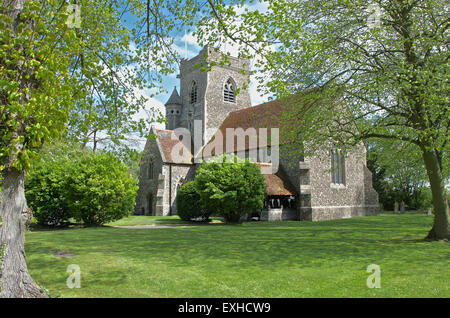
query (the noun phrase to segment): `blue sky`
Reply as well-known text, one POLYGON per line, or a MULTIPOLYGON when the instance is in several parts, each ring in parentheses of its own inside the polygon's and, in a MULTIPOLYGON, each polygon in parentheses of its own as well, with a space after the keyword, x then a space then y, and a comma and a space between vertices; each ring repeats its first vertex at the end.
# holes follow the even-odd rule
MULTIPOLYGON (((176 72, 163 77, 162 86, 166 91, 150 99, 150 90, 135 90, 135 94, 146 96, 149 100, 146 106, 147 111, 142 111, 135 117, 140 118, 149 118, 147 112, 151 111, 152 108, 160 111, 165 115, 165 109, 164 104, 168 99, 174 87, 177 87, 178 93, 180 90, 180 84, 179 79, 176 78, 180 70, 176 70, 176 72)), ((174 39, 174 43, 173 48, 178 52, 181 57, 191 58, 197 55, 202 48, 197 43, 192 31, 188 33, 185 31, 181 31, 183 32, 171 34, 174 39)), ((253 81, 250 86, 250 96, 252 101, 252 105, 257 105, 267 101, 268 97, 260 94, 257 90, 257 86, 253 81)), ((229 52, 233 56, 237 56, 237 52, 238 48, 231 43, 223 43, 220 48, 222 51, 229 52)), ((263 11, 267 9, 267 3, 256 1, 250 5, 246 5, 247 9, 263 11)), ((124 25, 130 28, 134 25, 136 18, 128 14, 125 14, 122 19, 124 25)), ((141 140, 140 144, 137 148, 143 149, 146 140, 141 140)), ((154 123, 155 127, 164 128, 164 124, 154 123)))
MULTIPOLYGON (((133 116, 133 119, 138 119, 142 118, 147 119, 151 117, 151 113, 155 110, 159 110, 165 116, 165 109, 164 104, 168 99, 174 87, 176 86, 179 92, 179 81, 176 77, 180 71, 178 71, 163 77, 162 86, 166 92, 159 94, 152 98, 150 89, 141 90, 137 88, 134 90, 134 94, 138 96, 145 96, 148 100, 145 110, 140 111, 137 115, 133 116)), ((191 58, 198 54, 201 49, 197 44, 195 40, 192 36, 192 33, 186 36, 184 31, 180 34, 175 33, 171 35, 174 39, 174 49, 183 57, 191 58), (185 43, 187 47, 185 51, 185 43)), ((129 29, 135 27, 136 17, 129 13, 125 13, 122 18, 122 23, 129 29)), ((139 150, 143 150, 146 139, 131 135, 129 139, 139 140, 135 146, 139 150)), ((153 123, 153 125, 159 128, 164 128, 165 124, 157 123, 153 123)), ((129 50, 134 50, 133 45, 129 50)))

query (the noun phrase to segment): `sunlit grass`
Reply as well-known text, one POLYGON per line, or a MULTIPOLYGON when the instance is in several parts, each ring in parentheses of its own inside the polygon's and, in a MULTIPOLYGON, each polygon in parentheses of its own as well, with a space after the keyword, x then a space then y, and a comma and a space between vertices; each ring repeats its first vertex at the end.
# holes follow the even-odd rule
MULTIPOLYGON (((114 227, 84 228, 49 231, 29 232, 26 237, 26 249, 29 269, 33 277, 53 295, 65 297, 450 297, 450 242, 428 242, 423 240, 431 226, 432 217, 422 214, 384 215, 377 217, 369 217, 319 222, 251 222, 238 225, 210 224, 182 227, 147 229, 127 229, 114 227), (81 289, 69 289, 66 285, 66 269, 69 264, 78 264, 81 269, 81 289), (369 264, 378 264, 381 268, 381 289, 369 289, 366 285, 367 277, 371 274, 365 271, 369 264), (72 258, 54 257, 53 252, 58 250, 67 250, 76 255, 72 258)), ((184 224, 176 217, 154 217, 134 216, 108 225, 184 224)))
MULTIPOLYGON (((202 225, 207 223, 199 222, 187 222, 182 220, 177 216, 149 216, 131 215, 121 219, 117 221, 106 224, 108 226, 126 226, 149 225, 181 225, 179 224, 188 225, 202 225)), ((210 223, 220 223, 221 221, 218 217, 211 217, 210 223)))
POLYGON ((187 223, 183 221, 177 216, 139 216, 141 215, 134 216, 132 215, 121 219, 117 221, 106 224, 108 226, 124 226, 141 225, 174 224, 180 224, 187 223))

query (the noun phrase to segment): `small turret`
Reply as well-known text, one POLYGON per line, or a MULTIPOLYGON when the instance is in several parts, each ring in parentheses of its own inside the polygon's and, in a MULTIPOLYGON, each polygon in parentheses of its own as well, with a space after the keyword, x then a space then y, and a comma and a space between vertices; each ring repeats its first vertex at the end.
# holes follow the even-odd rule
POLYGON ((170 97, 166 103, 165 105, 166 109, 166 114, 167 122, 166 129, 171 130, 173 130, 178 127, 180 115, 181 115, 182 105, 182 100, 177 91, 176 87, 174 87, 174 89, 170 97))

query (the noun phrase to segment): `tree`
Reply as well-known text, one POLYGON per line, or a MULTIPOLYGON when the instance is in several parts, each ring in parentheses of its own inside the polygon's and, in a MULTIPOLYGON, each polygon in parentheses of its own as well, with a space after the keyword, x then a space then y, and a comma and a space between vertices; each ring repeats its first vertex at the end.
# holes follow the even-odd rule
POLYGON ((296 119, 299 125, 289 133, 318 146, 331 142, 336 146, 346 149, 365 140, 388 139, 410 143, 419 149, 427 174, 433 197, 434 223, 427 237, 431 239, 445 239, 450 237, 450 225, 448 201, 446 194, 443 158, 449 156, 449 123, 450 119, 449 86, 449 8, 445 1, 433 0, 394 0, 353 1, 341 0, 323 1, 319 0, 279 1, 268 3, 265 11, 249 10, 249 6, 242 1, 219 1, 208 0, 208 6, 201 9, 201 17, 187 24, 196 23, 199 38, 208 43, 221 43, 225 39, 229 39, 241 46, 241 55, 256 58, 255 66, 264 72, 264 76, 270 78, 267 90, 279 97, 309 91, 308 98, 300 100, 302 107, 296 102, 285 112, 288 119, 296 119))
POLYGON ((177 214, 182 220, 189 221, 193 219, 201 218, 202 221, 206 221, 209 220, 209 213, 205 211, 202 207, 200 203, 200 196, 196 188, 196 185, 194 181, 189 181, 181 186, 177 193, 176 201, 177 207, 177 214))
MULTIPOLYGON (((69 20, 68 6, 64 0, 39 1, 25 0, 2 0, 0 5, 0 169, 3 177, 0 210, 3 221, 0 238, 4 248, 4 257, 1 269, 1 297, 46 297, 45 293, 31 278, 27 269, 24 247, 24 225, 20 217, 27 209, 24 188, 25 175, 33 159, 38 158, 38 152, 42 144, 55 139, 66 133, 70 118, 70 128, 80 131, 90 131, 85 126, 92 122, 90 118, 107 117, 96 129, 111 132, 117 127, 126 127, 118 133, 118 138, 136 126, 141 127, 142 122, 127 128, 127 115, 143 104, 139 101, 128 107, 121 98, 127 90, 118 88, 119 77, 107 67, 113 65, 115 70, 120 69, 120 65, 128 67, 129 56, 123 53, 133 41, 138 59, 132 58, 131 65, 147 68, 148 81, 158 83, 164 73, 172 70, 171 57, 164 54, 164 43, 170 43, 157 29, 147 25, 145 36, 137 30, 142 29, 144 4, 137 0, 80 1, 82 10, 80 27, 73 27, 69 20), (119 28, 117 23, 125 13, 136 16, 134 29, 119 28), (99 81, 100 76, 114 78, 118 81, 99 81), (97 102, 104 96, 108 96, 108 103, 97 102), (86 115, 89 120, 78 120, 76 116, 86 115), (112 35, 116 43, 108 42, 107 37, 112 35), (89 89, 96 89, 97 95, 90 95, 89 89), (115 100, 120 101, 115 106, 110 103, 115 100), (154 40, 148 41, 150 33, 154 40), (99 106, 104 113, 98 112, 99 106), (114 115, 107 116, 108 111, 114 115)), ((136 77, 131 75, 127 84, 139 86, 141 82, 132 82, 136 77)))
MULTIPOLYGON (((36 297, 46 295, 32 279, 27 270, 24 247, 24 225, 21 219, 27 208, 24 192, 25 171, 29 166, 31 157, 35 156, 37 148, 43 141, 58 134, 64 127, 70 102, 64 97, 69 92, 65 77, 67 73, 67 52, 54 46, 53 42, 70 40, 70 38, 58 38, 62 33, 48 31, 39 14, 40 7, 39 3, 24 0, 2 1, 0 5, 0 27, 2 31, 0 37, 0 101, 1 123, 0 166, 3 178, 0 209, 4 224, 1 229, 1 241, 4 247, 4 256, 1 271, 1 297, 36 297), (41 39, 42 34, 46 34, 46 40, 41 39)), ((57 19, 56 23, 64 23, 57 19)))
POLYGON ((41 159, 34 162, 33 167, 27 174, 25 182, 25 196, 28 204, 33 211, 33 215, 38 224, 46 226, 63 226, 69 224, 69 219, 73 217, 73 213, 70 212, 67 197, 67 180, 71 163, 81 153, 75 145, 64 145, 58 143, 49 149, 45 147, 40 151, 41 159))
POLYGON ((142 42, 137 31, 129 29, 123 17, 142 9, 143 4, 139 1, 107 1, 107 6, 104 1, 84 0, 80 6, 84 27, 76 28, 76 36, 83 41, 83 49, 71 55, 69 70, 74 77, 72 85, 72 96, 76 96, 73 107, 70 111, 67 134, 71 139, 89 146, 95 151, 100 145, 117 146, 131 145, 135 133, 140 137, 148 134, 150 122, 163 120, 157 110, 147 111, 148 119, 138 117, 139 112, 144 110, 148 100, 143 93, 144 89, 158 91, 158 75, 151 71, 156 66, 152 63, 161 63, 160 70, 161 74, 173 69, 169 67, 163 67, 162 61, 163 57, 154 59, 154 54, 141 54, 142 49, 154 49, 154 43, 142 42), (142 44, 136 47, 139 40, 142 44))
MULTIPOLYGON (((420 152, 418 148, 411 144, 393 140, 381 139, 367 143, 368 149, 368 167, 372 172, 374 187, 379 195, 379 200, 385 209, 394 210, 394 202, 403 202, 410 208, 417 209, 430 208, 429 204, 426 200, 426 187, 428 180, 426 172, 420 152)), ((444 161, 443 168, 446 168, 446 158, 443 158, 444 161)), ((444 170, 444 175, 448 174, 444 170)))
POLYGON ((216 161, 204 162, 198 170, 194 180, 197 191, 199 194, 202 207, 210 214, 217 213, 223 217, 225 221, 234 223, 239 221, 244 214, 262 210, 266 189, 266 185, 263 177, 257 165, 248 161, 248 159, 241 161, 237 156, 231 157, 224 155, 216 161))
POLYGON ((25 184, 26 188, 26 198, 29 205, 33 209, 35 218, 42 225, 58 226, 67 225, 71 217, 81 221, 86 225, 100 225, 129 215, 134 208, 137 188, 137 179, 123 162, 113 153, 101 150, 97 152, 84 148, 77 144, 71 143, 64 144, 58 143, 53 145, 44 147, 41 151, 41 160, 34 162, 33 167, 27 175, 25 184))
MULTIPOLYGON (((0 269, 1 267, 3 262, 4 252, 3 248, 3 244, 1 244, 0 247, 0 269)), ((0 230, 2 225, 3 224, 2 219, 0 216, 0 230)))
POLYGON ((137 186, 137 180, 129 173, 126 165, 124 164, 112 154, 105 152, 95 153, 88 152, 73 161, 69 168, 69 176, 67 179, 67 203, 75 218, 82 221, 87 225, 92 225, 96 226, 122 218, 129 215, 134 209, 137 186))
POLYGON ((140 165, 143 156, 143 152, 127 146, 123 145, 122 147, 106 147, 105 150, 113 154, 123 162, 127 165, 129 172, 134 178, 139 179, 140 165))

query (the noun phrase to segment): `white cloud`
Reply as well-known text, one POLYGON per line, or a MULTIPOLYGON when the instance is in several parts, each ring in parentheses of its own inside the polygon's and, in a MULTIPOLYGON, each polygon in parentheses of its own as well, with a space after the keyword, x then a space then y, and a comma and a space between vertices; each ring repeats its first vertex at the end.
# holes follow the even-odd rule
MULTIPOLYGON (((132 116, 132 120, 136 120, 137 121, 143 119, 152 123, 150 125, 160 129, 165 129, 165 124, 154 121, 160 112, 165 117, 165 105, 159 100, 155 98, 149 97, 151 95, 144 90, 135 89, 133 93, 137 99, 143 96, 148 99, 143 109, 138 112, 132 116)), ((129 141, 133 141, 135 148, 139 150, 143 150, 146 142, 146 138, 141 137, 136 134, 131 134, 128 138, 129 141)))
POLYGON ((198 43, 196 39, 193 34, 193 32, 189 32, 191 33, 185 33, 180 40, 181 41, 186 44, 192 46, 197 49, 201 49, 201 48, 198 43))
MULTIPOLYGON (((164 128, 164 124, 158 123, 156 120, 160 114, 165 115, 165 107, 163 103, 156 98, 150 97, 158 91, 157 87, 142 89, 133 86, 131 95, 127 99, 131 104, 132 100, 137 100, 143 97, 147 99, 147 100, 143 107, 136 113, 131 116, 130 120, 137 121, 142 119, 148 122, 149 124, 158 128, 164 128)), ((127 142, 128 146, 132 147, 138 150, 143 150, 145 145, 146 139, 139 136, 138 133, 131 133, 127 135, 127 142)), ((135 71, 134 66, 128 66, 121 69, 118 73, 120 78, 126 74, 134 75, 135 71)), ((133 43, 131 49, 135 49, 133 43)))
POLYGON ((257 11, 261 13, 267 12, 268 11, 269 3, 268 1, 261 0, 255 2, 251 4, 235 5, 233 6, 235 11, 238 16, 247 12, 252 12, 257 11))
MULTIPOLYGON (((250 86, 249 88, 252 105, 257 105, 266 102, 271 95, 258 91, 258 86, 264 87, 268 80, 268 75, 253 67, 258 60, 263 60, 260 55, 256 54, 254 50, 248 47, 251 53, 255 55, 250 62, 250 67, 252 71, 252 75, 250 78, 250 86), (264 78, 265 80, 261 83, 257 82, 256 78, 264 78)), ((235 5, 233 8, 237 15, 238 16, 247 12, 257 11, 262 13, 267 12, 269 4, 267 1, 257 1, 251 4, 235 5)), ((223 53, 228 54, 234 57, 238 57, 240 51, 242 51, 246 44, 239 44, 227 38, 221 43, 216 44, 223 53)), ((192 33, 182 37, 182 39, 186 39, 189 43, 196 44, 196 40, 192 33)), ((242 22, 238 20, 232 22, 231 26, 235 27, 235 30, 240 28, 242 22)), ((198 51, 190 53, 189 58, 198 54, 198 51)), ((268 50, 275 50, 275 46, 270 46, 268 50)), ((207 37, 208 30, 204 29, 203 32, 207 37)), ((235 36, 239 37, 239 32, 235 32, 235 36)), ((201 48, 197 45, 197 49, 201 48)), ((248 33, 248 30, 244 31, 248 33)))
MULTIPOLYGON (((146 104, 145 109, 136 114, 133 119, 137 120, 142 118, 147 120, 151 118, 155 111, 159 111, 165 116, 165 108, 164 103, 160 101, 168 98, 168 94, 161 94, 156 98, 150 98, 150 92, 136 89, 134 92, 135 96, 144 96, 149 99, 146 104)), ((183 57, 192 58, 198 55, 201 49, 192 31, 176 38, 174 42, 173 47, 180 56, 183 57)), ((267 101, 269 97, 269 95, 257 91, 258 85, 255 78, 262 76, 265 78, 264 74, 257 70, 253 70, 249 91, 252 105, 257 105, 267 101)), ((238 14, 244 13, 246 9, 249 11, 254 11, 265 12, 268 8, 268 2, 264 1, 258 1, 250 5, 246 4, 240 8, 236 7, 235 8, 238 14)), ((230 53, 231 56, 237 57, 240 49, 238 44, 228 40, 226 42, 221 44, 220 49, 225 53, 230 53)), ((164 81, 165 87, 169 94, 171 93, 174 81, 179 85, 179 80, 175 78, 178 72, 166 76, 168 77, 164 81)), ((139 144, 136 148, 140 150, 144 148, 146 139, 140 138, 139 144)), ((153 125, 158 128, 164 128, 165 124, 153 123, 153 125)), ((254 65, 256 61, 257 57, 251 61, 251 65, 254 65)))
POLYGON ((183 46, 175 43, 173 45, 174 50, 177 52, 180 57, 189 59, 195 57, 198 53, 200 49, 191 49, 190 46, 185 47, 183 43, 183 46))
MULTIPOLYGON (((267 74, 255 68, 254 66, 258 60, 264 60, 261 56, 256 53, 250 62, 250 66, 252 71, 252 74, 250 78, 250 86, 249 88, 252 105, 257 105, 268 101, 270 94, 267 94, 262 91, 260 93, 258 90, 258 86, 263 88, 269 79, 267 74), (264 78, 265 80, 261 83, 257 83, 257 78, 264 78)), ((268 9, 269 2, 265 1, 258 1, 250 5, 246 4, 242 6, 235 5, 234 9, 238 16, 248 11, 249 12, 253 11, 266 12, 268 9)), ((236 57, 239 55, 239 51, 246 45, 242 43, 242 47, 237 43, 229 39, 226 40, 226 41, 220 44, 220 48, 224 53, 228 53, 232 56, 236 57)), ((233 24, 236 28, 240 27, 241 23, 240 21, 234 21, 233 24)), ((271 45, 268 49, 273 51, 275 50, 275 46, 271 45)), ((255 50, 250 49, 251 52, 255 53, 255 50)))
POLYGON ((185 33, 183 36, 179 37, 181 36, 176 37, 174 42, 173 47, 175 50, 181 57, 190 59, 191 58, 195 57, 201 49, 201 47, 198 43, 197 40, 193 34, 193 32, 189 32, 191 33, 185 33))

